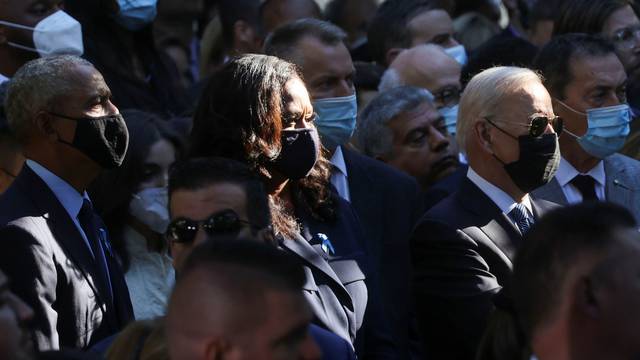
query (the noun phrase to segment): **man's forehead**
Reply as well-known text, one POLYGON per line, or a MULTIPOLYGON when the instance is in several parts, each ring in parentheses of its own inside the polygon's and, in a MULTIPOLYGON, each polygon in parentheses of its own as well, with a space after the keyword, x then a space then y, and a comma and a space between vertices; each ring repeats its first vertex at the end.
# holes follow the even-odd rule
POLYGON ((572 82, 587 87, 606 86, 617 87, 623 84, 626 80, 626 74, 623 66, 615 54, 611 53, 603 56, 579 56, 573 57, 570 61, 570 69, 572 77, 572 82))
POLYGON ((320 71, 324 72, 345 73, 349 73, 354 71, 353 63, 348 50, 342 41, 334 44, 329 44, 314 36, 309 35, 301 38, 298 42, 297 47, 303 57, 303 72, 314 75, 320 71))

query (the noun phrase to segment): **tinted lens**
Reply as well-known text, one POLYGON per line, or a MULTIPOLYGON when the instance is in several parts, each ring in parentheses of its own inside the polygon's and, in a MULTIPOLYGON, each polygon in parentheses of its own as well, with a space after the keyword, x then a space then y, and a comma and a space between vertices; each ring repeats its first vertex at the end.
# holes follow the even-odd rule
POLYGON ((184 219, 177 219, 172 222, 168 227, 166 235, 169 240, 172 241, 182 243, 189 243, 193 242, 198 229, 198 225, 197 222, 184 219))
POLYGON ((559 117, 557 117, 552 120, 552 126, 555 132, 559 137, 562 132, 563 132, 564 127, 563 123, 563 119, 559 117))
POLYGON ((204 226, 205 230, 210 234, 221 233, 226 233, 233 232, 239 230, 242 225, 237 214, 232 211, 225 211, 220 213, 213 215, 205 221, 204 226))
POLYGON ((532 137, 538 137, 542 135, 545 131, 546 128, 549 121, 547 118, 543 117, 538 117, 533 119, 531 123, 529 132, 532 137))

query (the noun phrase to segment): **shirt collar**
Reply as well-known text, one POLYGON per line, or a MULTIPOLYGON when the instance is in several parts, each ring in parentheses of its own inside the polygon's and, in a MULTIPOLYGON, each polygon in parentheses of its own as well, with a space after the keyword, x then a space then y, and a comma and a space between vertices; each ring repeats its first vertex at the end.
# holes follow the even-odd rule
MULTIPOLYGON (((561 157, 558 169, 555 175, 555 177, 561 187, 566 186, 575 176, 581 173, 567 161, 562 157, 561 157)), ((599 161, 598 164, 585 174, 581 175, 590 175, 596 182, 604 187, 606 179, 603 161, 599 161)))
POLYGON ((69 184, 65 181, 35 161, 28 159, 26 162, 27 166, 37 174, 46 184, 51 190, 70 216, 74 219, 77 217, 82 207, 84 198, 89 199, 86 191, 82 194, 81 194, 69 184))
MULTIPOLYGON (((470 167, 468 169, 467 176, 479 189, 493 201, 504 214, 507 214, 518 204, 512 197, 502 190, 489 182, 483 178, 470 167)), ((531 214, 533 214, 532 208, 529 196, 527 193, 522 200, 522 202, 531 214)))
POLYGON ((331 164, 337 169, 346 177, 348 177, 348 175, 346 165, 343 154, 341 148, 341 146, 337 146, 335 151, 333 155, 330 160, 331 164))

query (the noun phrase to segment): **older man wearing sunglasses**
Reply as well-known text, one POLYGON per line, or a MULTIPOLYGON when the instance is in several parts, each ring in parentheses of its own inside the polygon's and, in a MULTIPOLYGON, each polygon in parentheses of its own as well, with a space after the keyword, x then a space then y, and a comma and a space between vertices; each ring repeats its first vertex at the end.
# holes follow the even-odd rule
POLYGON ((555 204, 542 200, 535 200, 528 195, 530 191, 548 182, 554 176, 560 157, 557 133, 562 132, 562 121, 554 115, 551 99, 537 74, 527 69, 512 67, 496 67, 478 74, 470 81, 461 98, 457 128, 457 141, 469 160, 468 172, 458 191, 446 198, 428 211, 417 226, 412 237, 414 274, 413 281, 426 358, 472 359, 486 324, 487 317, 492 308, 492 296, 510 280, 512 268, 512 259, 523 235, 536 220, 555 204))

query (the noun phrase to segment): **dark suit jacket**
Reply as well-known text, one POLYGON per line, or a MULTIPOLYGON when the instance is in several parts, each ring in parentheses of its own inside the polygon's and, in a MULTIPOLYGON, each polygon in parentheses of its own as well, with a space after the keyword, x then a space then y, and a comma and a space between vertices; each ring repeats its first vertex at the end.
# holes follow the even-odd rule
POLYGON ((323 222, 314 218, 308 213, 301 209, 297 213, 304 226, 302 234, 298 238, 281 240, 281 247, 298 256, 302 263, 306 276, 306 283, 304 287, 304 293, 315 315, 315 323, 349 341, 360 358, 389 358, 388 354, 397 351, 384 325, 384 316, 381 301, 375 281, 376 277, 367 253, 363 246, 363 232, 357 217, 348 202, 336 195, 338 216, 335 222, 323 222), (326 236, 334 251, 325 252, 322 248, 322 236, 326 236))
POLYGON ((455 172, 431 185, 428 190, 424 194, 424 210, 427 211, 444 199, 458 190, 466 176, 468 169, 467 165, 460 164, 459 168, 455 172))
POLYGON ((133 316, 128 290, 118 263, 110 252, 106 252, 114 296, 112 301, 107 293, 108 285, 102 283, 97 275, 95 262, 88 247, 66 211, 46 184, 29 167, 25 166, 10 188, 0 198, 0 268, 10 277, 12 290, 35 310, 34 335, 37 347, 41 350, 57 349, 63 347, 83 349, 123 328, 133 316))
POLYGON ((410 271, 409 238, 414 225, 422 214, 422 195, 416 181, 411 177, 377 160, 366 157, 342 146, 343 155, 347 169, 351 203, 363 227, 365 240, 364 246, 369 252, 379 278, 385 315, 389 321, 384 328, 390 332, 400 351, 398 359, 410 359, 411 339, 417 336, 410 331, 412 304, 410 293, 410 271))
MULTIPOLYGON (((469 180, 465 178, 459 191, 453 194, 428 211, 418 224, 412 237, 412 257, 414 269, 414 291, 416 295, 419 321, 426 358, 441 359, 474 359, 477 346, 485 328, 487 318, 493 307, 491 296, 510 280, 514 253, 522 238, 518 229, 487 195, 469 180)), ((542 200, 531 199, 534 218, 538 218, 555 204, 542 200)))
POLYGON ((355 360, 356 358, 355 354, 349 342, 330 332, 312 324, 309 329, 311 335, 322 351, 322 360, 355 360))

